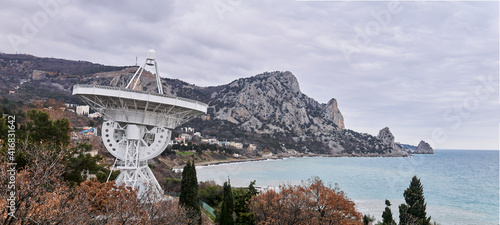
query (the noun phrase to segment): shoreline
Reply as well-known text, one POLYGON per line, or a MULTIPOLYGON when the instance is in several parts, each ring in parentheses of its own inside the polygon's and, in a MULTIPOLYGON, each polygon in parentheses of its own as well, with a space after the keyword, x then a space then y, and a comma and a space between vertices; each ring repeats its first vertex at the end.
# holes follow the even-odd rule
MULTIPOLYGON (((247 162, 260 161, 264 161, 270 159, 280 159, 278 158, 249 158, 248 159, 244 159, 224 160, 207 161, 203 162, 195 162, 195 167, 201 167, 218 165, 223 164, 238 163, 247 162)), ((175 171, 182 171, 184 165, 182 166, 174 166, 172 169, 175 171)))
MULTIPOLYGON (((271 160, 285 159, 290 158, 315 157, 365 157, 369 158, 382 157, 412 157, 412 155, 391 155, 369 154, 365 155, 351 154, 320 154, 310 153, 308 154, 281 154, 274 156, 263 158, 262 157, 258 158, 252 158, 238 159, 234 158, 227 160, 220 160, 200 162, 195 162, 195 166, 198 167, 212 166, 217 165, 234 163, 251 162, 271 160)), ((182 166, 174 166, 172 169, 175 171, 182 171, 184 165, 182 166)))

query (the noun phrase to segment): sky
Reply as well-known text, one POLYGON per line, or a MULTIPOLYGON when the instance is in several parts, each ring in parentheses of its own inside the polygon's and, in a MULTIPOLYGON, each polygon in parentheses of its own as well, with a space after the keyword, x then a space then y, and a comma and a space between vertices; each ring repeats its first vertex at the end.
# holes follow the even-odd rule
POLYGON ((226 84, 236 79, 255 75, 268 71, 291 71, 298 79, 302 92, 321 103, 326 103, 332 98, 336 98, 348 129, 375 135, 384 127, 389 127, 398 142, 416 145, 423 139, 436 149, 499 149, 500 112, 499 93, 499 1, 476 2, 472 1, 381 1, 361 2, 357 1, 229 0, 196 1, 192 0, 114 1, 41 0, 33 1, 0 0, 0 53, 25 53, 37 56, 89 61, 107 65, 121 66, 136 65, 136 56, 140 65, 149 49, 155 48, 162 76, 180 79, 199 86, 210 86, 226 84))

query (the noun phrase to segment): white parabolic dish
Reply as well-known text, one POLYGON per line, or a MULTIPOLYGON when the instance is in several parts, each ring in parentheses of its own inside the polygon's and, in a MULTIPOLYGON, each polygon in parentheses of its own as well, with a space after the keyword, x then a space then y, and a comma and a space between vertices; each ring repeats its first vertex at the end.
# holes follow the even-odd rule
POLYGON ((82 85, 76 84, 73 89, 73 94, 82 98, 96 110, 102 110, 105 116, 109 119, 119 122, 123 122, 162 127, 173 129, 183 123, 201 114, 206 114, 208 105, 194 100, 178 97, 121 88, 95 85, 82 85))
POLYGON ((152 159, 157 156, 165 149, 170 133, 169 129, 172 129, 195 117, 206 113, 208 105, 194 100, 160 94, 106 86, 90 85, 75 85, 73 89, 73 94, 80 97, 97 111, 99 111, 104 115, 106 120, 103 124, 102 131, 103 142, 110 153, 121 160, 125 159, 125 154, 126 148, 120 148, 119 145, 123 145, 122 140, 138 139, 142 140, 148 134, 152 134, 149 142, 143 141, 141 149, 139 159, 144 160, 152 159))

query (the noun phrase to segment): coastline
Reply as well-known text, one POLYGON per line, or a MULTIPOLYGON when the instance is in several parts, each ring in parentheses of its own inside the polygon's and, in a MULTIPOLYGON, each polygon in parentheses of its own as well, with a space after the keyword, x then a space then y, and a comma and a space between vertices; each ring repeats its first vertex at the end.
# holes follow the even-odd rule
MULTIPOLYGON (((199 162, 195 162, 195 167, 201 167, 217 165, 234 163, 251 162, 257 161, 274 160, 290 158, 314 157, 367 157, 371 158, 378 157, 412 157, 412 154, 406 155, 391 155, 369 154, 362 154, 364 155, 356 154, 348 154, 344 153, 340 154, 323 154, 310 153, 306 154, 279 154, 275 156, 266 157, 252 158, 233 158, 226 160, 218 160, 199 162)), ((182 171, 184 165, 180 166, 181 165, 171 168, 175 171, 182 171)))
MULTIPOLYGON (((195 166, 197 167, 201 167, 217 165, 223 164, 238 163, 247 162, 258 161, 262 161, 270 159, 282 159, 280 158, 249 158, 245 159, 239 159, 219 160, 209 161, 199 162, 195 162, 195 166)), ((184 165, 180 166, 174 166, 172 169, 175 171, 182 171, 184 165)))
POLYGON ((485 224, 498 224, 498 217, 491 217, 498 213, 498 202, 495 203, 494 198, 484 198, 486 193, 498 196, 498 152, 492 151, 438 151, 432 155, 414 155, 415 160, 408 158, 382 157, 378 159, 371 159, 367 157, 353 157, 338 159, 332 159, 317 157, 318 161, 301 158, 309 163, 299 163, 305 161, 297 160, 293 156, 291 160, 276 160, 260 163, 237 164, 229 166, 202 167, 198 173, 198 177, 204 180, 212 180, 221 185, 227 177, 231 177, 232 186, 246 187, 250 181, 256 180, 259 187, 274 187, 287 183, 297 184, 309 178, 311 173, 321 177, 325 183, 338 183, 343 191, 355 202, 361 212, 365 214, 375 215, 379 220, 385 206, 384 199, 390 199, 393 204, 392 209, 404 200, 402 194, 407 187, 411 176, 418 175, 425 183, 428 214, 437 222, 443 224, 459 224, 463 223, 472 224, 478 223, 485 224), (483 177, 480 182, 469 183, 469 179, 478 179, 473 173, 466 173, 468 167, 461 167, 465 164, 469 165, 481 174, 488 175, 483 177), (483 190, 486 183, 489 188, 481 192, 471 192, 466 195, 463 194, 463 189, 455 187, 471 187, 471 190, 483 190), (474 198, 474 207, 463 206, 459 203, 474 198), (457 179, 465 174, 469 174, 467 179, 457 179), (480 213, 474 210, 479 208, 483 209, 480 213), (447 190, 455 190, 450 194, 447 190), (490 206, 496 203, 496 207, 490 206))

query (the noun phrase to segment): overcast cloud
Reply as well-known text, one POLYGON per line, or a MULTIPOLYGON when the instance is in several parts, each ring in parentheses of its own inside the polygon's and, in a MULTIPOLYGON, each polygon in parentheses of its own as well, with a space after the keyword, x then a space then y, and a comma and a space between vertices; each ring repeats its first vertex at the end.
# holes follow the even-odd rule
POLYGON ((464 149, 499 149, 499 2, 312 2, 283 0, 273 1, 214 0, 206 1, 80 1, 72 0, 8 1, 2 0, 0 12, 0 51, 7 53, 28 53, 36 56, 83 60, 110 65, 134 65, 137 56, 141 63, 148 49, 155 48, 163 76, 180 79, 200 86, 222 85, 239 78, 252 76, 266 71, 287 70, 297 75, 303 93, 323 103, 333 98, 337 98, 347 128, 376 135, 382 127, 389 126, 397 141, 416 145, 423 138, 435 148, 464 149))

